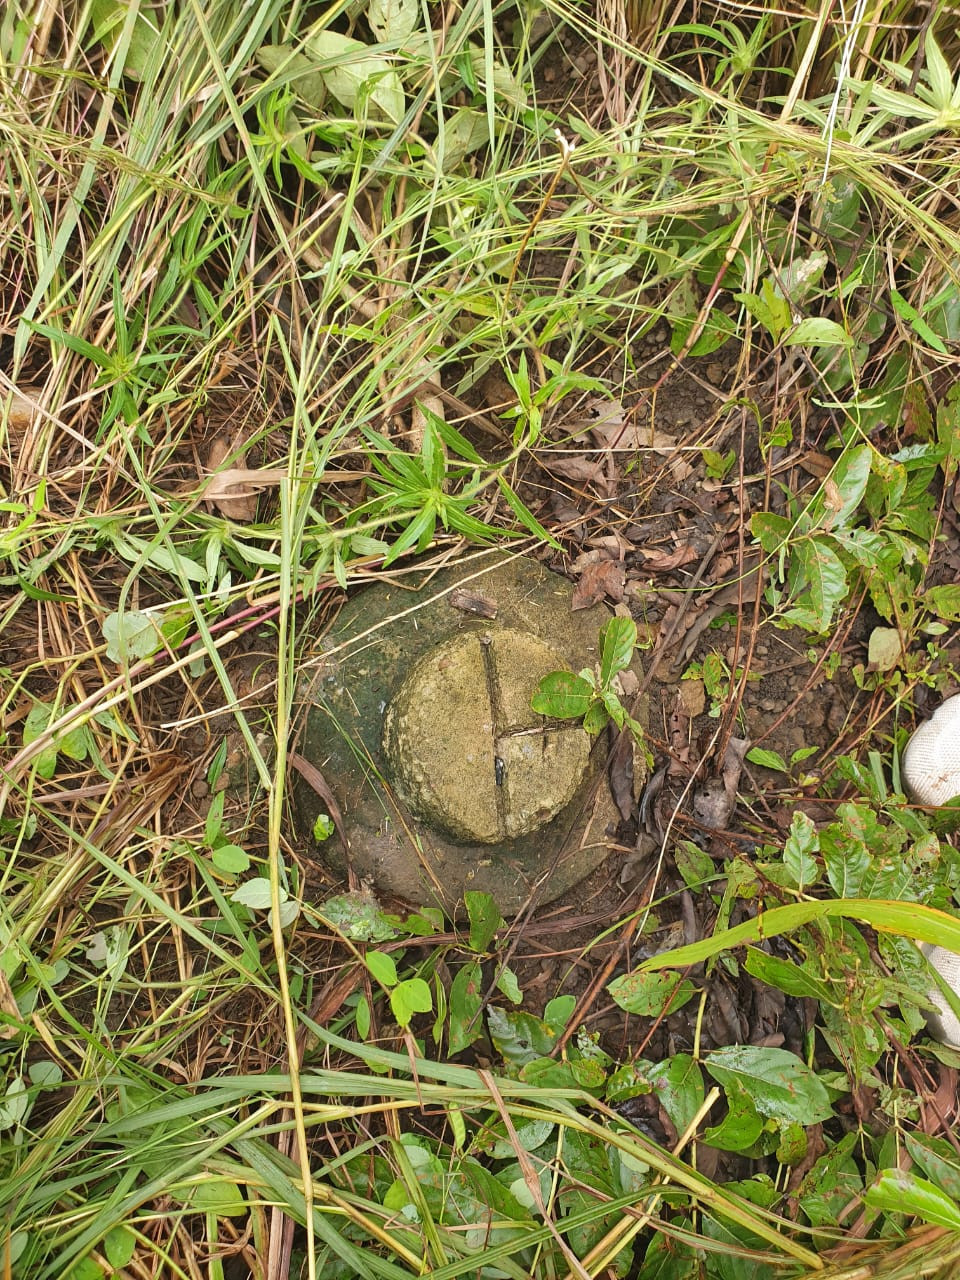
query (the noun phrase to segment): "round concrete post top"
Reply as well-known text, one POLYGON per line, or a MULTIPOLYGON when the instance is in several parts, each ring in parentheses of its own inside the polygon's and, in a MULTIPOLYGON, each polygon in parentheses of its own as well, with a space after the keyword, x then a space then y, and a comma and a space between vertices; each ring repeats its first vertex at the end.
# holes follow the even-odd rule
POLYGON ((495 844, 531 834, 553 819, 574 798, 589 765, 590 739, 579 725, 553 725, 532 710, 529 702, 542 677, 566 665, 562 656, 541 638, 518 629, 504 628, 495 631, 458 634, 415 662, 386 710, 383 735, 384 753, 398 796, 415 815, 459 843, 495 844))

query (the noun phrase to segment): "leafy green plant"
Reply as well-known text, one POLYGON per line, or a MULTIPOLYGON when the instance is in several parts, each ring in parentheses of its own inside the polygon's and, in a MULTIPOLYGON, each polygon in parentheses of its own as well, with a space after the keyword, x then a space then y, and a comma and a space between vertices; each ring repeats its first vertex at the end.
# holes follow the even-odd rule
POLYGON ((637 643, 637 626, 631 618, 612 617, 602 628, 600 634, 600 660, 595 670, 585 669, 576 675, 565 671, 552 672, 541 680, 538 690, 531 699, 531 706, 536 713, 559 719, 582 719, 584 730, 593 735, 599 734, 610 721, 619 729, 627 729, 639 745, 644 743, 643 727, 632 718, 623 703, 616 683, 618 674, 630 666, 637 643))

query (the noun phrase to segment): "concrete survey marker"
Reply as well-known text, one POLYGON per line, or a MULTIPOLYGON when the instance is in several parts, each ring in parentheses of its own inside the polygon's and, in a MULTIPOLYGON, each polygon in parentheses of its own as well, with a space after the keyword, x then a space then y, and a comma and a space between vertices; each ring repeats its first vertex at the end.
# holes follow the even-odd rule
MULTIPOLYGON (((304 710, 296 749, 318 769, 339 804, 352 867, 379 890, 455 913, 467 889, 490 892, 506 915, 519 909, 537 883, 544 880, 538 900, 545 904, 564 893, 603 861, 618 818, 605 781, 596 777, 603 753, 576 722, 551 722, 533 712, 529 702, 543 676, 557 669, 578 670, 596 665, 599 629, 610 615, 603 605, 571 614, 572 585, 531 559, 486 553, 447 570, 403 579, 405 587, 381 582, 361 593, 345 607, 323 642, 316 673, 300 682, 304 710)), ((294 799, 300 834, 309 840, 328 803, 299 774, 294 778, 294 799)), ((336 837, 315 847, 317 854, 342 870, 347 852, 336 837)))

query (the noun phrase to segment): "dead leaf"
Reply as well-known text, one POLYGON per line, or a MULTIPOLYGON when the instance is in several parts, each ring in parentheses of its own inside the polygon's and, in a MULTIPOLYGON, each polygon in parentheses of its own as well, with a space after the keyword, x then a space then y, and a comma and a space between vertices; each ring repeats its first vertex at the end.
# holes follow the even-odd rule
POLYGON ((703 714, 706 704, 705 684, 701 678, 683 679, 678 686, 677 695, 679 704, 685 715, 691 719, 703 714))
POLYGON ((640 548, 640 553, 644 559, 644 567, 659 572, 669 572, 701 558, 693 547, 689 545, 683 545, 676 548, 671 552, 640 548))
POLYGON ((608 767, 608 776, 611 795, 623 820, 628 821, 635 813, 634 788, 634 742, 629 732, 623 732, 618 736, 610 756, 608 767))
POLYGON ((610 560, 600 560, 585 566, 576 587, 571 605, 572 611, 588 608, 598 603, 607 597, 616 602, 622 601, 624 592, 625 578, 625 567, 623 563, 610 560))
POLYGON ((11 986, 5 974, 0 969, 0 1011, 13 1021, 0 1023, 0 1041, 12 1038, 19 1034, 22 1022, 22 1017, 11 986))
POLYGON ((239 522, 251 522, 257 517, 257 493, 280 484, 287 478, 287 470, 280 468, 246 469, 242 468, 228 468, 214 473, 204 491, 204 496, 207 503, 226 518, 239 522))
POLYGON ((882 672, 892 670, 901 662, 903 655, 902 644, 900 634, 895 628, 875 627, 870 634, 868 645, 868 670, 882 672))
POLYGON ((35 397, 39 397, 41 393, 40 389, 31 387, 27 389, 30 394, 25 394, 16 388, 0 387, 0 418, 6 416, 9 429, 15 433, 26 431, 40 411, 39 405, 35 397))
POLYGON ((615 471, 607 457, 595 454, 582 454, 558 456, 551 453, 543 460, 543 465, 551 472, 579 483, 592 485, 601 497, 612 497, 616 489, 615 471))

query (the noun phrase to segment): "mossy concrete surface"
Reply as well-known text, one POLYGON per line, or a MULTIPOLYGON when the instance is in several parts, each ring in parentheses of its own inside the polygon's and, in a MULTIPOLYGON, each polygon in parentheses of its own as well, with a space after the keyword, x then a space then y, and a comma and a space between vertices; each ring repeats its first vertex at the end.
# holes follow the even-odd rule
MULTIPOLYGON (((295 748, 319 770, 341 809, 348 850, 335 837, 314 850, 340 871, 347 862, 380 892, 455 913, 466 889, 490 892, 506 915, 518 911, 536 885, 541 904, 557 898, 603 862, 618 818, 600 769, 605 743, 594 745, 578 725, 550 726, 530 710, 529 701, 544 673, 561 667, 576 671, 596 665, 599 630, 610 614, 602 605, 571 613, 572 584, 531 559, 487 551, 437 573, 420 572, 367 588, 348 603, 306 664, 300 688, 303 709, 295 748), (476 616, 450 605, 459 589, 482 594, 489 617, 476 616)), ((308 841, 327 804, 299 774, 292 779, 298 831, 308 841)))

